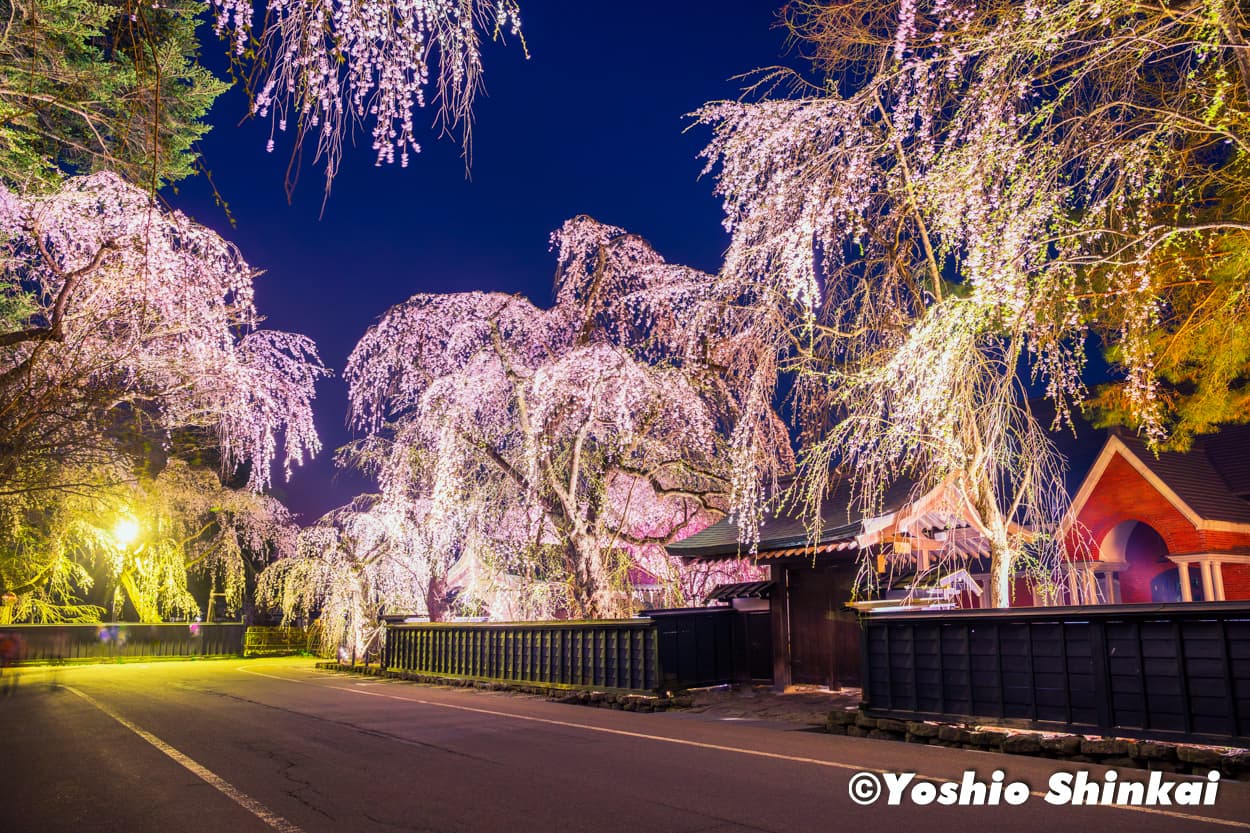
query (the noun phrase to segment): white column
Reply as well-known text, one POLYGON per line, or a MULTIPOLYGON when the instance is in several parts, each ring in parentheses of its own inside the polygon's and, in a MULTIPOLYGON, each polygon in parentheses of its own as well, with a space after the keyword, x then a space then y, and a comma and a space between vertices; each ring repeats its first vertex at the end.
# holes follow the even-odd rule
POLYGON ((1181 596, 1181 600, 1185 602, 1193 602, 1190 585, 1188 569, 1188 563, 1182 562, 1177 564, 1181 596))
POLYGON ((1086 599, 1086 604, 1099 604, 1096 576, 1092 569, 1086 569, 1083 576, 1086 599))
POLYGON ((1216 601, 1222 601, 1226 600, 1225 592, 1222 574, 1222 562, 1214 561, 1212 564, 1212 568, 1216 601))
POLYGON ((1212 574, 1212 565, 1210 560, 1205 559, 1200 562, 1202 580, 1204 601, 1211 601, 1215 599, 1214 585, 1212 574))

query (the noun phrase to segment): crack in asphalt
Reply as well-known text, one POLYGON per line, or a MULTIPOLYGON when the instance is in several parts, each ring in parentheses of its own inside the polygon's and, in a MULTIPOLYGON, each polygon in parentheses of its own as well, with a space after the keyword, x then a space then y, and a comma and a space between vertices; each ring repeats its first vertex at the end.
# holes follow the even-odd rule
POLYGON ((361 726, 349 721, 339 720, 282 706, 272 704, 214 689, 192 686, 183 684, 179 687, 187 690, 245 703, 346 728, 363 735, 439 752, 483 763, 499 766, 504 766, 499 761, 475 755, 437 744, 421 741, 384 731, 361 726))
POLYGON ((264 748, 248 743, 242 743, 242 747, 271 761, 281 766, 280 776, 292 784, 296 785, 297 789, 287 789, 283 791, 288 797, 330 821, 337 821, 336 817, 327 812, 302 794, 306 791, 311 792, 314 796, 321 797, 320 791, 309 781, 295 777, 291 771, 301 763, 270 748, 264 748))

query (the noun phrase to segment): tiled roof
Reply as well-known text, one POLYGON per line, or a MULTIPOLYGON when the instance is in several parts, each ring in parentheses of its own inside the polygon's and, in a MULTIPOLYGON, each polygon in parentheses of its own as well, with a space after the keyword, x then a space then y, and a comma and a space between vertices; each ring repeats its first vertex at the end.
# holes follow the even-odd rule
POLYGON ((1143 441, 1125 430, 1113 429, 1117 436, 1147 468, 1173 491, 1191 509, 1205 520, 1241 523, 1250 523, 1250 504, 1236 493, 1230 480, 1245 477, 1246 459, 1250 454, 1250 433, 1239 426, 1213 435, 1198 436, 1188 452, 1161 451, 1157 455, 1149 450, 1143 441))
POLYGON ((765 599, 769 598, 774 582, 770 581, 751 582, 719 585, 708 594, 706 601, 728 601, 738 598, 748 598, 765 599))
POLYGON ((1209 460, 1227 483, 1232 493, 1244 497, 1250 496, 1250 425, 1227 426, 1216 434, 1199 439, 1209 460))
MULTIPOLYGON (((854 540, 863 530, 864 515, 854 507, 849 483, 843 480, 835 484, 821 508, 821 531, 813 546, 797 507, 788 504, 767 515, 761 527, 756 557, 763 559, 812 554, 854 548, 854 540)), ((687 558, 726 558, 751 556, 747 548, 739 544, 739 526, 726 518, 694 535, 667 546, 670 555, 687 558)), ((881 513, 892 512, 904 505, 912 498, 913 487, 910 482, 901 481, 883 497, 881 513)))

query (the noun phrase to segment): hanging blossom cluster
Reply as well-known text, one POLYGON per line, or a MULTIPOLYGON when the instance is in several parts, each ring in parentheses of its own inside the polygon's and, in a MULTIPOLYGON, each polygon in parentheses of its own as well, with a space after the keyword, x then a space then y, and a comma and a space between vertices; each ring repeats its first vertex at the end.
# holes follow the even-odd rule
POLYGON ((357 122, 371 122, 372 144, 378 164, 399 162, 406 167, 411 153, 421 152, 414 123, 417 112, 433 101, 445 130, 460 130, 468 147, 473 99, 482 82, 481 32, 520 36, 520 10, 515 0, 267 0, 263 29, 254 29, 252 0, 210 0, 217 14, 216 31, 231 38, 236 56, 255 62, 255 77, 260 79, 253 93, 252 114, 271 120, 278 131, 295 130, 297 145, 307 137, 316 137, 318 159, 326 163, 327 190, 338 170, 343 143, 357 122))
MULTIPOLYGON (((232 244, 178 212, 164 211, 148 194, 108 172, 69 180, 58 192, 29 198, 0 188, 0 217, 6 297, 21 310, 14 329, 0 336, 0 434, 5 448, 54 451, 62 461, 89 426, 107 435, 120 418, 143 421, 164 434, 196 428, 214 436, 227 472, 246 465, 249 487, 257 492, 270 483, 272 465, 280 455, 286 472, 321 447, 311 415, 315 381, 326 373, 310 340, 300 335, 259 329, 252 284, 255 273, 232 244)), ((3 460, 10 472, 15 461, 3 460)))
POLYGON ((300 531, 292 551, 275 560, 258 578, 257 604, 281 611, 287 623, 319 621, 321 629, 319 637, 323 651, 330 652, 343 648, 361 658, 376 648, 382 613, 426 614, 437 622, 445 611, 446 577, 455 553, 436 538, 436 526, 425 522, 429 503, 400 507, 367 495, 320 518, 316 523, 300 531))
MULTIPOLYGON (((737 306, 739 333, 754 335, 761 370, 743 380, 765 397, 775 396, 779 369, 798 370, 793 395, 805 437, 831 439, 812 446, 811 472, 844 458, 860 466, 865 500, 905 473, 933 486, 955 471, 973 472, 970 499, 993 519, 1020 507, 1018 490, 991 484, 1038 484, 1014 451, 1035 434, 1015 372, 1023 360, 1050 396, 1062 424, 1071 405, 1084 399, 1085 344, 1092 333, 1112 347, 1126 412, 1153 443, 1168 437, 1168 407, 1156 365, 1172 308, 1204 281, 1193 271, 1194 251, 1227 247, 1250 231, 1243 216, 1250 76, 1244 11, 1226 0, 1161 5, 1063 0, 886 0, 851 4, 798 3, 788 22, 831 78, 816 95, 709 104, 694 115, 714 132, 706 154, 732 237, 709 316, 737 306), (839 453, 831 440, 854 440, 854 451, 839 453), (841 417, 851 429, 828 430, 841 417)), ((734 443, 751 450, 759 442, 749 421, 741 423, 734 443)), ((1049 505, 1049 494, 1038 493, 1034 505, 1049 505)))
POLYGON ((360 341, 346 364, 354 422, 368 433, 366 456, 387 502, 398 505, 426 499, 435 508, 427 520, 457 530, 447 538, 473 542, 464 553, 482 565, 501 565, 523 586, 559 587, 562 611, 588 617, 629 613, 629 554, 693 532, 722 512, 729 483, 722 450, 736 403, 720 396, 728 391, 701 382, 712 377, 706 358, 675 346, 698 343, 694 337, 657 331, 656 322, 681 294, 672 283, 690 276, 665 264, 644 240, 580 216, 552 236, 559 266, 555 306, 542 310, 521 297, 482 293, 416 296, 391 310, 360 341))

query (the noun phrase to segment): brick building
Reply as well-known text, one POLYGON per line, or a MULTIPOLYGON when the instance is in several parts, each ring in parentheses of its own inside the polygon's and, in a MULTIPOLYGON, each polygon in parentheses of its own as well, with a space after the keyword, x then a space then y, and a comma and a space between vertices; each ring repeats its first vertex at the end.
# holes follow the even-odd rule
POLYGON ((1065 529, 1076 567, 1073 571, 1073 596, 1076 600, 1133 603, 1250 599, 1250 426, 1234 426, 1212 435, 1197 437, 1189 451, 1151 453, 1139 439, 1120 430, 1108 431, 1101 449, 1076 489, 1065 529))

